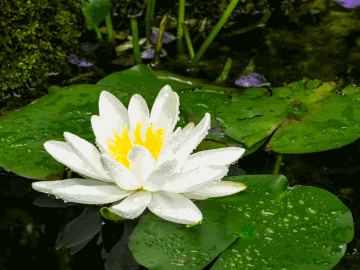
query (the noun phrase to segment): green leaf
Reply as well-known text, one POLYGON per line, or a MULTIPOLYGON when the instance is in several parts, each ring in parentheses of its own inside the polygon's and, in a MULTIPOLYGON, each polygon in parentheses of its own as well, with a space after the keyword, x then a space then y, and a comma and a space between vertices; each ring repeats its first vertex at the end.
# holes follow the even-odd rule
POLYGON ((88 29, 90 30, 92 29, 104 20, 106 16, 109 12, 111 4, 111 0, 89 0, 89 2, 85 2, 84 7, 83 5, 82 11, 86 20, 86 24, 88 29))
POLYGON ((22 108, 18 111, 13 111, 0 119, 0 146, 2 150, 0 153, 0 166, 11 169, 15 173, 24 177, 32 179, 45 180, 57 180, 62 179, 64 169, 64 165, 56 161, 45 149, 43 145, 46 141, 53 140, 64 141, 63 132, 70 132, 94 144, 95 142, 95 136, 92 130, 90 119, 92 115, 98 115, 98 105, 100 93, 105 90, 110 92, 122 101, 127 106, 131 97, 129 94, 112 88, 95 85, 74 85, 63 89, 55 86, 51 87, 48 95, 34 101, 27 106, 22 108))
POLYGON ((360 87, 345 88, 342 95, 336 92, 336 85, 332 83, 322 83, 318 80, 313 80, 306 84, 302 81, 292 83, 287 86, 274 89, 271 96, 258 89, 252 96, 249 89, 240 94, 232 94, 232 104, 228 106, 221 105, 217 107, 215 114, 224 133, 234 139, 245 144, 249 147, 273 134, 266 148, 281 153, 309 153, 335 149, 351 143, 360 138, 360 87))
POLYGON ((211 269, 240 269, 245 265, 250 266, 254 269, 281 269, 285 267, 289 269, 329 269, 337 263, 344 254, 346 247, 346 243, 352 240, 354 233, 352 215, 348 208, 337 198, 327 191, 317 188, 304 186, 293 189, 287 188, 287 180, 284 176, 274 175, 255 175, 247 176, 228 177, 223 180, 245 183, 248 187, 243 192, 229 196, 194 202, 204 215, 203 223, 191 228, 163 220, 151 213, 143 216, 130 238, 129 247, 132 251, 136 260, 142 265, 150 269, 202 269, 221 253, 215 264, 211 269))

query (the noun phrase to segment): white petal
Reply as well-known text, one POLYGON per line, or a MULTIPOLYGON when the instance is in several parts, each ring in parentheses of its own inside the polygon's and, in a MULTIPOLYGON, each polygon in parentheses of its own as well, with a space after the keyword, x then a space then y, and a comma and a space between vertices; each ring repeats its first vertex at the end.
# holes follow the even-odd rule
POLYGON ((75 179, 70 179, 54 181, 45 181, 33 182, 32 185, 33 188, 38 191, 54 195, 66 201, 87 204, 100 204, 111 203, 121 199, 129 195, 134 191, 126 191, 119 188, 116 184, 112 183, 108 183, 101 181, 88 179, 84 179, 74 178, 75 179))
POLYGON ((179 132, 181 131, 181 127, 177 127, 177 129, 173 132, 166 135, 168 136, 165 136, 165 141, 168 142, 171 140, 172 140, 172 139, 174 136, 175 135, 179 132))
POLYGON ((140 121, 140 124, 143 123, 140 130, 141 130, 141 135, 144 142, 145 140, 145 134, 147 129, 150 125, 149 110, 146 101, 143 99, 141 95, 136 94, 131 97, 128 108, 129 120, 131 128, 131 130, 136 129, 136 125, 138 120, 140 121))
POLYGON ((221 181, 221 182, 210 185, 204 186, 203 188, 193 191, 194 192, 183 193, 184 196, 190 199, 203 200, 213 197, 218 197, 227 196, 241 191, 245 189, 246 189, 246 185, 242 183, 235 182, 229 181, 221 181))
POLYGON ((182 224, 193 224, 202 221, 203 217, 201 212, 193 202, 181 195, 173 193, 159 191, 151 194, 153 198, 148 207, 153 213, 162 218, 170 221, 182 224))
POLYGON ((111 125, 111 126, 115 131, 120 132, 124 127, 126 123, 127 123, 129 127, 129 123, 128 112, 126 108, 115 96, 110 93, 106 91, 102 91, 100 95, 99 102, 99 116, 111 125))
POLYGON ((174 166, 173 166, 171 161, 166 161, 160 166, 151 173, 146 181, 143 182, 144 186, 144 189, 150 191, 157 191, 161 189, 164 186, 165 182, 169 180, 174 171, 174 166))
POLYGON ((179 97, 176 92, 173 92, 170 86, 166 84, 160 91, 155 101, 151 110, 151 114, 150 119, 151 123, 155 123, 154 130, 162 129, 166 129, 165 138, 171 132, 172 132, 178 120, 179 110, 179 97))
POLYGON ((223 177, 227 174, 228 170, 227 166, 205 166, 174 176, 167 181, 163 187, 162 190, 170 192, 179 193, 190 192, 198 189, 204 186, 208 183, 223 177))
POLYGON ((245 149, 237 147, 226 147, 228 148, 215 149, 198 152, 189 156, 187 161, 182 168, 182 172, 186 172, 202 166, 208 166, 212 165, 223 166, 227 166, 239 159, 245 151, 245 149))
POLYGON ((129 196, 119 203, 114 203, 114 204, 110 206, 109 210, 122 217, 129 219, 133 219, 137 217, 142 214, 151 201, 152 196, 150 192, 144 191, 137 191, 139 192, 135 192, 129 196))
POLYGON ((103 154, 107 153, 108 155, 108 144, 103 141, 101 141, 97 138, 95 138, 95 141, 96 145, 99 149, 102 154, 103 154))
POLYGON ((64 132, 64 136, 66 141, 77 155, 80 157, 87 167, 89 171, 93 172, 94 174, 98 174, 107 180, 111 181, 109 177, 103 168, 100 161, 100 157, 101 155, 96 147, 90 143, 76 135, 68 132, 64 132))
POLYGON ((176 150, 176 152, 181 148, 182 142, 182 141, 186 139, 189 133, 193 130, 195 126, 193 122, 191 122, 187 124, 182 130, 178 128, 169 142, 176 150))
POLYGON ((106 142, 110 138, 114 140, 116 138, 111 130, 111 128, 109 125, 104 119, 99 116, 95 115, 92 115, 91 118, 91 123, 93 131, 96 137, 105 149, 108 146, 106 142))
POLYGON ((106 178, 95 172, 90 171, 86 165, 81 159, 66 142, 56 141, 48 141, 44 143, 45 150, 50 154, 54 159, 70 168, 73 171, 87 177, 104 181, 109 182, 109 179, 106 178))
POLYGON ((146 180, 156 167, 156 161, 153 157, 151 153, 144 146, 138 145, 136 145, 132 147, 132 148, 129 152, 127 158, 130 163, 130 169, 131 173, 136 177, 137 182, 143 185, 143 182, 146 180))
POLYGON ((205 116, 195 128, 187 135, 186 139, 182 141, 180 145, 176 148, 175 147, 174 153, 176 157, 178 164, 178 168, 177 166, 176 171, 183 166, 186 162, 190 154, 200 143, 205 137, 207 135, 208 131, 210 128, 210 114, 206 112, 205 116))
POLYGON ((105 168, 109 171, 109 175, 113 182, 117 184, 120 188, 127 190, 133 190, 137 189, 141 187, 134 176, 130 171, 129 169, 119 162, 115 161, 111 156, 107 154, 103 154, 101 157, 101 161, 105 168))
POLYGON ((157 162, 157 167, 158 167, 164 162, 169 160, 173 160, 176 164, 177 162, 175 156, 173 152, 174 151, 174 147, 172 145, 165 141, 160 151, 157 162))

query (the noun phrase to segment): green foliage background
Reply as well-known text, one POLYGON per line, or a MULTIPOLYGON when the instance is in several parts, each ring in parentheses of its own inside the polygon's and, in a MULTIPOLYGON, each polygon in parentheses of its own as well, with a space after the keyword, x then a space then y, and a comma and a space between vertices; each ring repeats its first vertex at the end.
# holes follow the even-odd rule
POLYGON ((59 0, 55 1, 47 0, 26 1, 18 0, 1 0, 0 17, 0 52, 0 92, 3 96, 6 89, 13 89, 21 86, 28 82, 43 83, 49 72, 59 69, 61 63, 65 61, 66 49, 68 49, 76 47, 77 39, 82 33, 84 26, 81 10, 76 0, 59 0))

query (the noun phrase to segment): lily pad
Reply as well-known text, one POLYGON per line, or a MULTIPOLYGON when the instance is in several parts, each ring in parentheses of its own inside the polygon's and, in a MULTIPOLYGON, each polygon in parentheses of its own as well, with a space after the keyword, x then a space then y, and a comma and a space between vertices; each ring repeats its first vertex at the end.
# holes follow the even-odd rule
POLYGON ((100 93, 104 90, 109 91, 120 99, 127 106, 131 97, 128 93, 122 92, 113 88, 95 85, 74 85, 63 89, 59 87, 53 86, 49 89, 49 95, 44 96, 19 110, 11 112, 4 116, 0 120, 0 146, 2 150, 0 153, 0 166, 10 169, 15 173, 24 177, 32 179, 45 180, 57 180, 62 179, 64 169, 64 165, 56 161, 45 149, 43 145, 47 140, 55 140, 64 141, 63 132, 71 132, 94 144, 95 142, 95 136, 92 130, 90 119, 93 114, 98 115, 98 104, 100 93))
POLYGON ((232 103, 228 106, 217 106, 215 113, 223 132, 230 137, 250 147, 267 137, 274 134, 265 148, 281 153, 309 153, 335 149, 351 143, 360 138, 360 87, 345 88, 341 93, 336 92, 337 86, 333 83, 322 83, 318 80, 312 80, 306 84, 302 81, 292 83, 284 87, 274 89, 271 96, 258 94, 249 95, 249 91, 232 95, 232 103))
POLYGON ((226 197, 209 199, 194 202, 201 211, 204 217, 202 224, 190 228, 162 220, 151 213, 143 216, 130 238, 129 247, 132 251, 136 260, 142 265, 150 269, 202 269, 221 253, 219 257, 211 269, 240 269, 245 265, 255 269, 328 269, 337 264, 345 252, 347 243, 352 240, 354 233, 353 219, 350 210, 337 198, 327 191, 318 188, 305 186, 294 188, 287 188, 287 180, 284 176, 274 175, 258 175, 248 176, 226 177, 224 180, 246 183, 247 189, 243 192, 226 197))

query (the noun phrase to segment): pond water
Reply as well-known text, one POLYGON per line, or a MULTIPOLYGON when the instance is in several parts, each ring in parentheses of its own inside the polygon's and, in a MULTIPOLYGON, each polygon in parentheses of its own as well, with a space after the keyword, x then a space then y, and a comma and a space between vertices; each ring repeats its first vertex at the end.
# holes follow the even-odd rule
MULTIPOLYGON (((294 23, 283 27, 290 20, 283 15, 279 18, 281 11, 277 5, 269 3, 269 6, 278 17, 269 21, 267 31, 260 28, 242 35, 230 37, 226 39, 215 39, 212 45, 199 64, 200 68, 192 76, 213 81, 221 72, 227 57, 231 57, 234 63, 226 86, 234 87, 234 81, 251 59, 255 59, 257 72, 261 72, 271 84, 269 90, 282 85, 308 77, 329 80, 343 81, 344 83, 358 85, 360 79, 358 66, 354 65, 349 73, 342 74, 343 54, 323 54, 329 49, 320 40, 317 49, 315 38, 309 33, 309 29, 321 29, 321 20, 325 15, 320 12, 308 19, 306 14, 296 13, 298 24, 294 23), (290 34, 291 31, 310 40, 307 48, 294 44, 296 37, 290 34), (315 58, 318 62, 308 60, 315 58)), ((1 193, 3 205, 0 222, 1 228, 0 233, 4 242, 0 259, 0 269, 21 269, 25 263, 28 268, 69 270, 74 269, 104 269, 105 259, 101 258, 102 245, 97 245, 97 235, 86 246, 73 256, 68 249, 55 250, 55 242, 60 231, 72 220, 81 214, 84 208, 81 204, 62 208, 49 208, 34 206, 33 201, 40 195, 31 188, 31 181, 0 168, 0 176, 2 183, 1 193)), ((347 245, 346 254, 334 269, 360 269, 360 256, 358 252, 360 246, 359 223, 360 215, 359 210, 360 200, 356 195, 359 188, 358 182, 360 178, 360 139, 348 145, 334 150, 308 154, 284 154, 279 174, 285 175, 289 181, 289 186, 314 186, 327 190, 339 198, 351 211, 354 219, 355 235, 353 241, 347 245)), ((94 33, 89 31, 80 38, 81 43, 93 44, 94 53, 86 53, 79 50, 75 52, 85 59, 96 60, 95 65, 79 66, 72 64, 66 72, 55 73, 50 76, 49 84, 63 86, 69 85, 69 79, 86 73, 73 83, 95 83, 108 74, 128 68, 135 64, 133 56, 129 55, 120 62, 110 64, 108 57, 102 57, 105 53, 101 46, 96 46, 97 42, 94 33)), ((237 175, 245 173, 249 175, 260 174, 272 174, 278 153, 264 150, 262 146, 258 151, 239 160, 232 170, 236 170, 237 175)), ((15 110, 46 94, 46 88, 40 86, 32 87, 10 91, 0 100, 1 116, 7 111, 15 110)), ((168 57, 158 68, 171 70, 183 75, 189 75, 179 62, 169 60, 176 55, 176 44, 167 46, 168 57)), ((348 32, 345 42, 349 45, 348 49, 355 48, 359 31, 348 32)), ((252 14, 248 14, 249 24, 258 21, 262 16, 259 10, 254 10, 252 14)), ((114 222, 104 221, 103 226, 117 226, 114 222)), ((285 7, 290 1, 281 1, 285 7)), ((140 35, 145 36, 145 31, 141 30, 140 35)), ((233 27, 225 31, 232 32, 233 27)), ((144 63, 151 64, 150 59, 144 63)))

